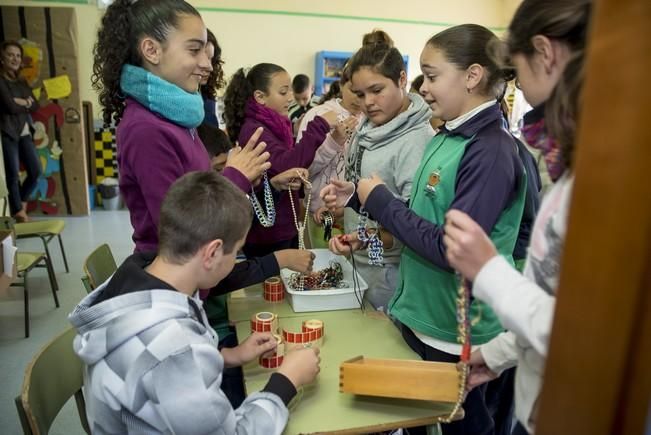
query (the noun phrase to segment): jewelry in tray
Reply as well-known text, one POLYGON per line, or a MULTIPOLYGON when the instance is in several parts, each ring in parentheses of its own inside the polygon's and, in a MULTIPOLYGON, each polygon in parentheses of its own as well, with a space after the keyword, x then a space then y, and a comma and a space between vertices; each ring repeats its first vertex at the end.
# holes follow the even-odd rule
POLYGON ((335 260, 331 260, 327 268, 304 275, 297 273, 292 274, 288 282, 289 286, 294 290, 319 290, 345 288, 350 286, 343 278, 343 272, 341 264, 335 260), (301 277, 302 279, 302 289, 301 286, 301 277))

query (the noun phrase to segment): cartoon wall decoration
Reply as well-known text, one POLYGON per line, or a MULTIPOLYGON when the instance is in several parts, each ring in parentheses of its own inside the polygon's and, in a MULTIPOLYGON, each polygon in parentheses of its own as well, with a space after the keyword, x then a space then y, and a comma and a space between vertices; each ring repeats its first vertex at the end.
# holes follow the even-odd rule
POLYGON ((43 173, 28 205, 28 212, 41 212, 45 214, 85 215, 89 212, 86 159, 86 147, 84 143, 83 125, 80 121, 81 103, 79 94, 77 40, 77 23, 74 9, 63 7, 23 7, 1 6, 0 11, 0 40, 14 39, 20 42, 25 54, 25 66, 20 73, 33 88, 41 107, 33 116, 35 129, 34 142, 42 164, 43 173))

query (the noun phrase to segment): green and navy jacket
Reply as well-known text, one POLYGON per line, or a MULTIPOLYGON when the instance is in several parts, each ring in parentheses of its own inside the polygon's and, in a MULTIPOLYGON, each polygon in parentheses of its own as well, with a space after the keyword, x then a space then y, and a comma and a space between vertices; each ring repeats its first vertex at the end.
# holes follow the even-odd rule
MULTIPOLYGON (((478 223, 490 237, 501 255, 511 262, 524 207, 526 184, 526 176, 515 140, 503 126, 499 105, 495 104, 483 110, 452 131, 443 128, 428 145, 419 168, 415 173, 409 206, 382 186, 374 189, 367 199, 365 208, 382 226, 405 244, 401 257, 399 285, 389 306, 390 314, 415 331, 440 340, 456 343, 457 334, 456 299, 459 282, 446 259, 443 238, 446 211, 455 208, 466 213, 478 223)), ((487 342, 504 330, 490 307, 475 299, 471 306, 470 319, 479 319, 472 327, 472 343, 476 345, 487 342)))

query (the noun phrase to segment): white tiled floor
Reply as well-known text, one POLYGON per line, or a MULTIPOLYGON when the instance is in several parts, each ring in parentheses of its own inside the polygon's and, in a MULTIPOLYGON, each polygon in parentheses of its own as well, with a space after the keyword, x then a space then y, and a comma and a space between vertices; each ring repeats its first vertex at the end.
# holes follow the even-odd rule
MULTIPOLYGON (((24 339, 23 295, 22 288, 14 287, 0 295, 0 434, 22 434, 13 399, 20 392, 24 369, 35 353, 54 336, 69 326, 67 315, 86 293, 80 280, 82 272, 82 262, 94 248, 103 243, 109 243, 118 264, 132 252, 133 246, 131 239, 132 228, 126 211, 94 211, 90 217, 64 218, 67 226, 62 235, 71 273, 65 272, 57 242, 53 240, 50 249, 60 290, 58 294, 61 307, 55 308, 45 269, 35 269, 30 274, 30 303, 31 337, 24 339)), ((69 434, 83 433, 78 421, 75 406, 68 402, 49 434, 69 434)), ((18 248, 35 251, 43 249, 39 239, 18 241, 18 248)))

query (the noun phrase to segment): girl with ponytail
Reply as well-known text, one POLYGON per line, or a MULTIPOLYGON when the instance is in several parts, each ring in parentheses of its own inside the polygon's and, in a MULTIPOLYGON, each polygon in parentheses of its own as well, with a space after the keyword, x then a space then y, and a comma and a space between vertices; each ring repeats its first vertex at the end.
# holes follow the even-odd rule
MULTIPOLYGON (((437 34, 426 43, 419 59, 425 83, 419 89, 434 116, 446 122, 427 146, 413 177, 409 204, 396 197, 377 175, 359 179, 355 196, 348 205, 361 205, 384 228, 405 245, 400 256, 400 270, 397 287, 389 305, 389 314, 399 322, 404 341, 426 361, 459 362, 462 348, 457 341, 456 297, 460 283, 445 255, 444 235, 445 213, 452 209, 460 209, 472 216, 491 237, 507 263, 513 264, 513 253, 523 212, 526 187, 526 178, 515 140, 504 127, 499 101, 506 80, 512 79, 512 69, 503 69, 489 54, 489 49, 498 39, 490 30, 478 25, 469 24, 452 27, 437 34)), ((495 394, 485 394, 486 387, 471 391, 464 402, 465 418, 442 426, 443 435, 460 434, 495 435, 495 423, 491 409, 497 407, 510 409, 509 397, 504 404, 501 392, 511 390, 508 381, 502 378, 494 381, 490 388, 495 394)), ((470 306, 469 318, 473 320, 471 334, 472 346, 485 344, 504 330, 492 308, 475 299, 470 306)), ((354 192, 351 184, 324 188, 330 203, 354 192)), ((347 247, 335 239, 331 245, 339 252, 345 252, 347 247)), ((359 242, 348 238, 348 242, 358 248, 359 242)))
MULTIPOLYGON (((155 251, 158 243, 157 229, 160 207, 165 194, 173 182, 187 172, 210 169, 210 159, 196 132, 196 128, 204 119, 203 100, 198 91, 202 78, 209 75, 213 68, 204 48, 207 42, 207 31, 199 14, 194 7, 182 0, 117 0, 106 10, 94 49, 93 86, 98 91, 105 124, 113 122, 117 125, 118 166, 120 175, 120 189, 130 214, 136 251, 155 251)), ((269 165, 263 144, 254 147, 259 136, 259 131, 244 148, 234 150, 222 174, 245 192, 269 165)))
MULTIPOLYGON (((331 111, 321 114, 309 122, 300 140, 295 143, 291 123, 288 116, 288 109, 293 99, 290 76, 282 67, 269 63, 262 63, 254 66, 247 72, 239 68, 230 81, 225 94, 225 118, 228 134, 232 141, 242 143, 248 141, 256 129, 263 128, 261 139, 266 143, 270 158, 271 167, 268 172, 270 177, 288 171, 296 173, 297 168, 308 168, 314 159, 317 148, 323 143, 328 134, 338 143, 343 144, 346 139, 345 131, 348 124, 337 121, 337 114, 331 111)), ((243 250, 247 257, 264 255, 279 249, 295 248, 299 246, 299 236, 296 226, 301 220, 298 195, 296 191, 281 192, 275 205, 275 223, 271 226, 264 226, 255 218, 243 250), (296 222, 290 202, 292 200, 296 208, 296 222)))

